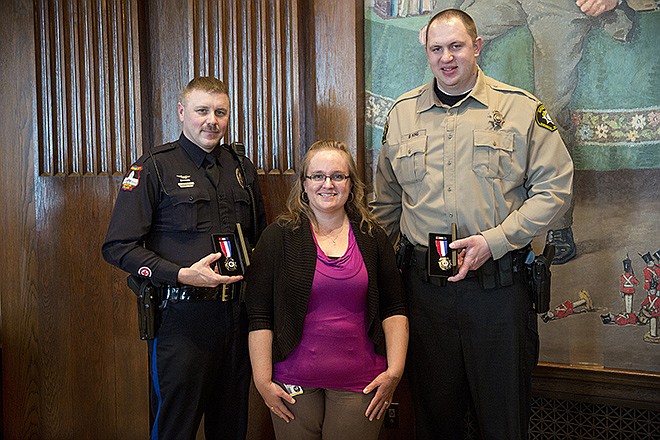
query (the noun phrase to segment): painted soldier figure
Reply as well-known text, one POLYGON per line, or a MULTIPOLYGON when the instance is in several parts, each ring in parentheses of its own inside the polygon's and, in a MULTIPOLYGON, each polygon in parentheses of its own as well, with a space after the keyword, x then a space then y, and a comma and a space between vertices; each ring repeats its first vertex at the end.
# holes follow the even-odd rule
POLYGON ((660 317, 660 296, 657 290, 657 282, 652 281, 646 297, 641 305, 640 314, 641 321, 649 324, 649 331, 644 336, 644 341, 654 343, 660 343, 660 337, 658 333, 658 321, 660 317))
POLYGON ((653 258, 649 252, 643 254, 639 254, 646 264, 643 272, 644 276, 644 289, 648 292, 651 288, 653 282, 657 287, 658 281, 660 278, 660 265, 656 264, 653 258))
POLYGON ((626 314, 633 315, 632 309, 633 299, 635 291, 635 286, 639 284, 639 280, 635 276, 632 266, 632 262, 627 255, 623 262, 624 272, 620 278, 620 286, 619 290, 622 298, 624 299, 625 311, 626 314))

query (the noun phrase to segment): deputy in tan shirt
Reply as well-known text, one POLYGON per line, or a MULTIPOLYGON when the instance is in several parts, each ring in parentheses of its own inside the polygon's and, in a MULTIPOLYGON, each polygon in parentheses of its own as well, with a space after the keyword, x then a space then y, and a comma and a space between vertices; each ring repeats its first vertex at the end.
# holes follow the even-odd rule
POLYGON ((524 247, 556 218, 570 197, 573 172, 572 162, 558 132, 538 101, 531 94, 487 77, 479 68, 475 87, 461 104, 451 107, 441 102, 434 91, 434 81, 402 95, 390 111, 385 142, 382 146, 375 187, 377 198, 372 205, 380 221, 384 223, 391 238, 402 231, 412 243, 426 244, 429 232, 449 231, 450 223, 456 223, 461 236, 480 234, 485 238, 494 259, 500 258, 507 252, 524 247))
POLYGON ((432 18, 427 29, 426 50, 434 80, 399 97, 389 113, 375 181, 375 197, 371 207, 394 243, 403 235, 416 248, 411 267, 403 271, 410 307, 409 371, 416 414, 416 438, 462 438, 462 422, 469 398, 474 400, 480 429, 485 438, 527 438, 531 374, 538 357, 537 322, 520 268, 530 242, 569 207, 574 167, 555 125, 542 104, 531 94, 488 77, 476 66, 482 43, 470 16, 459 10, 445 10, 432 18), (459 239, 449 246, 460 250, 458 272, 444 284, 427 276, 425 256, 419 252, 427 247, 430 233, 451 233, 450 224, 457 224, 459 239))

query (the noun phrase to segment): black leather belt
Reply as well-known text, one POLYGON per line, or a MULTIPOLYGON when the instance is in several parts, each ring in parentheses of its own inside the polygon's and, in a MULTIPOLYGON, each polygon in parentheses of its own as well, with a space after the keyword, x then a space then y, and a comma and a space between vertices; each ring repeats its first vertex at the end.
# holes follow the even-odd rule
MULTIPOLYGON (((492 288, 498 284, 504 286, 511 285, 513 281, 513 274, 516 273, 524 274, 525 258, 532 247, 528 245, 521 249, 509 252, 497 261, 490 258, 480 267, 476 270, 472 270, 467 273, 465 279, 475 278, 479 278, 481 283, 492 288)), ((425 281, 442 286, 446 285, 446 280, 428 276, 426 268, 428 248, 417 244, 414 248, 413 257, 411 261, 411 267, 416 267, 418 276, 425 281)))
POLYGON ((167 285, 160 288, 161 297, 161 301, 166 301, 175 303, 181 301, 216 300, 224 302, 233 301, 239 297, 237 286, 233 284, 223 284, 215 288, 196 287, 187 285, 179 286, 171 286, 167 285))

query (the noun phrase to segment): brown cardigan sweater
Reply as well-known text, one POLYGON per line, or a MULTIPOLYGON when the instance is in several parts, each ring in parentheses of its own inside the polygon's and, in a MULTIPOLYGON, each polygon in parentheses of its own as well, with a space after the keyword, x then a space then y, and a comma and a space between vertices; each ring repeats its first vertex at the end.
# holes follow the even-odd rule
MULTIPOLYGON (((305 219, 301 227, 294 229, 273 223, 265 229, 254 251, 246 278, 247 282, 246 299, 249 321, 249 330, 273 329, 273 362, 281 361, 297 346, 301 337, 316 265, 316 246, 313 239, 309 221, 305 219)), ((377 353, 385 355, 385 342, 382 320, 394 315, 407 315, 404 291, 399 271, 396 266, 394 250, 383 229, 379 227, 374 229, 371 236, 360 230, 359 222, 350 221, 368 273, 367 320, 368 335, 373 342, 377 353)))

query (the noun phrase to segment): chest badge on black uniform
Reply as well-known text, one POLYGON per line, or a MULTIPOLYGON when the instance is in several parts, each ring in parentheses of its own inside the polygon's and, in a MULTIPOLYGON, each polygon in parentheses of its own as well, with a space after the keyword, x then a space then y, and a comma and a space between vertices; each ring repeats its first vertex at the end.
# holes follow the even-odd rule
POLYGON ((236 178, 240 186, 244 189, 245 189, 245 186, 243 177, 241 172, 238 167, 235 170, 236 178))
POLYGON ((537 108, 536 113, 535 119, 538 125, 549 130, 549 131, 553 131, 557 130, 557 126, 551 118, 543 104, 539 104, 537 108))
POLYGON ((190 188, 194 187, 195 183, 195 182, 190 180, 190 175, 177 175, 175 176, 179 179, 178 186, 181 188, 190 188))

